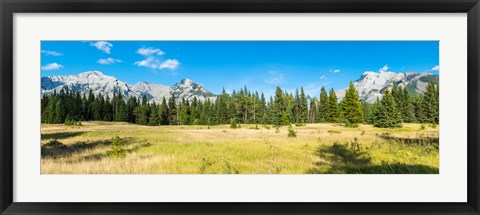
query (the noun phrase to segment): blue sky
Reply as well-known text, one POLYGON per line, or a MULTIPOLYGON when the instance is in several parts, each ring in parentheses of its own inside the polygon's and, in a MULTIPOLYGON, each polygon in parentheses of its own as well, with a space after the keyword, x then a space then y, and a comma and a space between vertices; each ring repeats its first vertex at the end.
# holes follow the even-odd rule
POLYGON ((266 95, 271 95, 277 85, 288 91, 292 91, 303 86, 307 94, 318 97, 321 86, 338 90, 348 86, 349 81, 358 79, 365 71, 420 72, 430 72, 438 75, 439 65, 439 41, 434 41, 41 41, 41 76, 77 74, 83 72, 96 70, 132 84, 142 81, 167 85, 173 85, 185 77, 204 85, 207 90, 217 94, 224 88, 228 91, 233 89, 237 90, 246 85, 251 91, 265 92, 266 95))

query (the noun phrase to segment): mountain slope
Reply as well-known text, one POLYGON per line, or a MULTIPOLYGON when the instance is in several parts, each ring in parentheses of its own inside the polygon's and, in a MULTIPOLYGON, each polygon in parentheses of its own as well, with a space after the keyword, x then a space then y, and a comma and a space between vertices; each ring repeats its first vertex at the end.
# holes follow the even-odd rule
POLYGON ((68 88, 73 90, 74 92, 87 93, 91 90, 95 94, 108 95, 111 99, 115 90, 120 92, 127 98, 132 97, 130 96, 139 97, 146 96, 149 102, 161 103, 164 97, 168 100, 173 94, 178 101, 184 98, 188 100, 191 100, 196 97, 197 99, 202 101, 208 99, 215 100, 216 96, 212 93, 205 89, 203 85, 199 84, 188 79, 184 79, 174 85, 169 87, 164 85, 145 82, 140 82, 132 85, 122 81, 112 76, 108 76, 98 71, 90 71, 74 75, 52 76, 42 77, 41 82, 41 90, 42 94, 49 94, 54 92, 58 92, 62 89, 68 88))
MULTIPOLYGON (((360 100, 364 101, 368 103, 374 103, 377 97, 380 99, 383 97, 383 93, 387 87, 391 87, 395 82, 400 87, 406 87, 410 93, 417 94, 421 94, 425 92, 428 81, 433 81, 437 84, 439 80, 438 75, 434 75, 426 72, 422 73, 415 73, 411 72, 403 73, 397 73, 385 71, 381 71, 377 72, 364 72, 360 78, 353 83, 357 90, 359 94, 360 100)), ((336 91, 339 100, 341 100, 345 95, 346 89, 336 91)))

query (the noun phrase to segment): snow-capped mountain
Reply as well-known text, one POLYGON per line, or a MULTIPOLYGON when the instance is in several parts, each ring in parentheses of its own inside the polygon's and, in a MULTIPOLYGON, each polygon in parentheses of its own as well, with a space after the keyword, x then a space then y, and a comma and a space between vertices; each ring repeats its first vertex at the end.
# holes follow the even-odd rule
POLYGON ((133 85, 132 84, 131 91, 136 95, 142 96, 145 95, 149 101, 154 101, 157 103, 161 103, 164 96, 166 99, 170 98, 170 87, 165 85, 149 83, 147 82, 139 82, 133 85))
MULTIPOLYGON (((363 73, 361 77, 353 83, 359 95, 360 100, 364 101, 368 103, 374 103, 377 97, 380 99, 383 97, 383 93, 386 88, 392 86, 394 82, 400 87, 406 87, 410 93, 418 94, 422 94, 425 92, 427 85, 429 81, 433 81, 437 84, 439 80, 438 75, 434 75, 430 73, 426 72, 420 73, 409 72, 405 73, 398 73, 386 71, 382 69, 378 72, 373 72, 369 71, 363 73)), ((339 102, 345 95, 346 89, 343 89, 336 92, 339 102)))
POLYGON ((90 71, 74 75, 67 75, 42 77, 41 82, 41 90, 42 94, 49 94, 54 92, 58 92, 62 89, 67 88, 71 89, 75 92, 88 93, 90 89, 95 94, 108 95, 111 99, 115 90, 116 90, 122 93, 127 98, 132 97, 130 96, 139 97, 145 95, 150 102, 161 103, 164 97, 168 100, 173 94, 177 100, 181 100, 183 98, 191 100, 195 97, 202 101, 207 99, 215 100, 216 96, 212 93, 206 90, 203 85, 194 82, 188 79, 184 79, 172 86, 168 86, 164 85, 145 82, 140 82, 133 85, 122 81, 112 76, 108 76, 98 71, 90 71))
POLYGON ((189 79, 184 79, 177 83, 171 87, 170 88, 170 94, 174 95, 177 98, 184 98, 190 100, 191 100, 195 97, 197 97, 197 99, 202 98, 209 98, 214 97, 216 96, 212 93, 206 90, 203 85, 194 82, 189 79))

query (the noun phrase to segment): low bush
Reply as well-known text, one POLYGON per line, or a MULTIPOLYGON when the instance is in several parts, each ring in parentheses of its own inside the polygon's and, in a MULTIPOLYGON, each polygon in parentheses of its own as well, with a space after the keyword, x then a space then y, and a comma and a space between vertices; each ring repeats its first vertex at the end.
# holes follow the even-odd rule
POLYGON ((76 121, 72 119, 66 119, 64 125, 71 126, 82 126, 82 125, 81 121, 76 121))
POLYGON ((328 130, 328 133, 331 134, 340 134, 341 132, 342 131, 332 130, 328 130))
POLYGON ((237 124, 237 122, 235 118, 232 118, 231 120, 230 127, 231 129, 235 129, 239 127, 237 124))
POLYGON ((115 136, 112 140, 110 151, 108 151, 108 156, 121 159, 126 157, 126 151, 124 148, 124 146, 120 137, 119 136, 115 136))
POLYGON ((45 144, 43 145, 46 146, 64 146, 63 144, 56 139, 52 140, 51 140, 45 144))
POLYGON ((288 131, 288 135, 287 136, 291 138, 293 138, 297 136, 296 133, 296 132, 291 125, 290 127, 289 125, 288 131))
POLYGON ((421 130, 425 130, 426 128, 427 127, 423 124, 421 124, 420 129, 421 130))

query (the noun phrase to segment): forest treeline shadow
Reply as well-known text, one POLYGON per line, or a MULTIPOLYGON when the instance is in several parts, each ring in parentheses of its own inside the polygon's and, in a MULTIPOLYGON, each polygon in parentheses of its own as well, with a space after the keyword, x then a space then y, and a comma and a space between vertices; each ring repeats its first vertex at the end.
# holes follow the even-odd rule
POLYGON ((399 142, 411 145, 416 145, 427 144, 432 145, 438 147, 439 141, 439 137, 421 136, 413 138, 401 137, 397 137, 389 135, 382 134, 380 137, 390 142, 399 142))
MULTIPOLYGON (((355 140, 349 143, 339 143, 337 142, 332 145, 318 147, 316 154, 322 161, 315 163, 316 168, 311 168, 305 172, 309 174, 439 174, 439 169, 424 165, 415 165, 396 162, 391 163, 383 162, 380 164, 373 164, 371 155, 368 153, 368 149, 364 149, 362 145, 358 144, 355 140)), ((398 138, 384 136, 388 140, 386 144, 393 144, 397 143, 406 144, 424 144, 431 143, 434 147, 438 149, 438 138, 427 139, 423 138, 398 138)))
POLYGON ((41 134, 41 140, 54 139, 65 139, 81 135, 85 133, 86 132, 56 132, 58 133, 53 133, 41 134))
MULTIPOLYGON (((80 153, 87 150, 96 148, 101 147, 106 147, 112 144, 112 140, 97 140, 99 141, 79 142, 67 145, 59 143, 55 145, 44 144, 41 148, 41 154, 42 158, 54 158, 54 159, 72 155, 75 154, 80 153)), ((126 149, 126 152, 129 153, 136 150, 149 145, 148 143, 144 143, 136 144, 135 139, 130 137, 122 138, 122 142, 126 147, 130 145, 135 144, 134 146, 126 149)), ((84 157, 85 160, 98 160, 103 158, 107 156, 107 153, 98 153, 84 157)))

